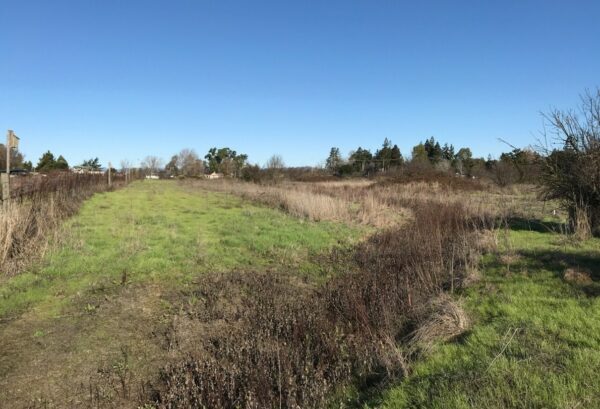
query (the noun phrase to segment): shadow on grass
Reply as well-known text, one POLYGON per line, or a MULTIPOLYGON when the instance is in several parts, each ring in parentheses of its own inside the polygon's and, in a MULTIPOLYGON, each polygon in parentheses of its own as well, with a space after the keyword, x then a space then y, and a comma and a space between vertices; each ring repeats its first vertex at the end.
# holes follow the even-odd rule
POLYGON ((567 227, 568 227, 566 223, 555 221, 544 221, 537 219, 530 219, 519 217, 513 217, 507 220, 509 229, 516 231, 533 231, 543 233, 557 233, 566 231, 567 227))
POLYGON ((600 256, 597 252, 575 253, 552 250, 539 251, 532 251, 522 250, 518 254, 526 259, 524 261, 529 268, 547 270, 552 272, 560 279, 565 279, 565 273, 569 268, 589 276, 590 282, 574 281, 568 281, 573 287, 580 290, 589 296, 600 296, 600 256))

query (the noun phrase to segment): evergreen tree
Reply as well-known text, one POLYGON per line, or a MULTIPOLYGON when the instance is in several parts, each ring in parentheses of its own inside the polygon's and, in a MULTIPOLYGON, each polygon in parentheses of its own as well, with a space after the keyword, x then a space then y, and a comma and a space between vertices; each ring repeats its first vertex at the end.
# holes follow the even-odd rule
POLYGON ((334 173, 338 171, 340 166, 342 162, 342 159, 340 153, 339 148, 335 147, 332 147, 329 156, 326 161, 326 165, 327 169, 334 173))
POLYGON ((395 144, 391 150, 391 158, 390 165, 394 167, 402 166, 404 164, 404 160, 400 151, 399 147, 395 144))
POLYGON ((372 161, 373 157, 372 153, 368 150, 361 147, 359 147, 356 151, 352 152, 349 156, 349 161, 350 161, 355 172, 365 172, 368 168, 372 161))
POLYGON ((68 162, 66 160, 61 154, 57 159, 54 165, 54 169, 61 170, 68 170, 69 168, 68 162))
POLYGON ((56 161, 53 154, 49 151, 45 152, 40 158, 36 167, 37 172, 48 172, 55 169, 56 161))
POLYGON ((415 161, 424 161, 428 160, 428 152, 424 144, 420 143, 412 148, 412 160, 415 161))
POLYGON ((387 170, 390 166, 392 158, 392 152, 391 141, 386 137, 382 145, 382 148, 377 151, 376 150, 375 159, 382 170, 387 170))

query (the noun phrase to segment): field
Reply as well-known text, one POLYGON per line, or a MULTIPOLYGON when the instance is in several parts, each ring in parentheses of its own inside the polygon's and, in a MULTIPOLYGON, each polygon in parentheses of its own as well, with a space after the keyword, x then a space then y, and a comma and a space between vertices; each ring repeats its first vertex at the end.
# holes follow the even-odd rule
POLYGON ((512 230, 498 254, 487 256, 483 263, 481 281, 462 294, 469 314, 474 320, 473 328, 455 342, 439 345, 423 361, 418 363, 409 377, 370 400, 364 407, 408 408, 600 408, 600 381, 597 376, 600 364, 600 240, 595 239, 583 245, 572 246, 556 233, 524 230, 512 230), (591 272, 590 276, 565 280, 565 272, 570 270, 591 272))
POLYGON ((576 242, 561 232, 562 215, 551 217, 552 204, 540 203, 531 188, 501 189, 470 185, 449 187, 439 183, 386 183, 366 181, 282 184, 271 186, 214 181, 143 181, 112 192, 97 193, 51 235, 43 259, 32 261, 20 274, 2 278, 0 288, 0 401, 3 407, 28 408, 97 407, 185 407, 211 401, 213 406, 230 407, 228 391, 190 393, 200 378, 207 384, 239 383, 243 370, 262 370, 261 361, 267 361, 276 374, 272 384, 238 385, 233 391, 264 395, 247 395, 241 407, 291 407, 293 402, 306 402, 299 407, 476 408, 600 408, 600 301, 600 239, 576 242), (448 327, 433 327, 430 338, 412 342, 431 305, 456 309, 457 320, 448 327), (403 266, 411 291, 389 285, 403 266), (294 344, 298 325, 307 329, 306 341, 294 344), (335 375, 316 364, 309 369, 306 365, 322 359, 335 375), (309 380, 299 380, 298 366, 311 375, 309 380), (304 343, 307 356, 296 355, 304 343), (455 229, 440 232, 440 225, 455 229), (323 335, 310 334, 316 327, 323 335))

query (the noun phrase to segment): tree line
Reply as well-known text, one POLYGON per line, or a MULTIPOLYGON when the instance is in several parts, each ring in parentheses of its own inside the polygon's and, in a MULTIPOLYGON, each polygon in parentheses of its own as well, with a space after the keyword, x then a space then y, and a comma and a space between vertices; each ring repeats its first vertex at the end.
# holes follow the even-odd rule
POLYGON ((452 144, 444 143, 443 145, 432 136, 414 146, 409 157, 405 158, 396 144, 392 145, 391 141, 387 138, 383 142, 382 146, 373 153, 369 150, 360 146, 349 153, 348 158, 343 158, 338 147, 332 147, 325 163, 325 167, 331 174, 339 176, 369 176, 377 173, 398 172, 405 170, 418 171, 434 170, 454 173, 459 176, 472 177, 486 177, 494 180, 501 185, 507 185, 513 183, 533 182, 539 178, 541 166, 541 155, 532 148, 526 149, 514 148, 508 152, 502 153, 498 159, 478 157, 474 157, 470 148, 464 147, 457 150, 452 144))

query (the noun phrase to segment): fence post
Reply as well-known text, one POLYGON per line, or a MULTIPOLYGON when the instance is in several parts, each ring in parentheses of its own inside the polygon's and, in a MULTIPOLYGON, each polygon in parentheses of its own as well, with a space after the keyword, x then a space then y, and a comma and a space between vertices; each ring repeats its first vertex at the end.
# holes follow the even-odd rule
POLYGON ((3 174, 0 174, 2 189, 2 201, 4 206, 8 206, 9 192, 9 175, 5 173, 1 173, 3 174))
POLYGON ((2 197, 3 205, 6 206, 10 198, 10 161, 11 143, 13 130, 8 130, 7 133, 6 143, 5 147, 6 151, 6 174, 2 174, 2 197))
POLYGON ((110 188, 112 184, 111 177, 111 162, 109 162, 108 165, 108 184, 109 188, 110 188))

